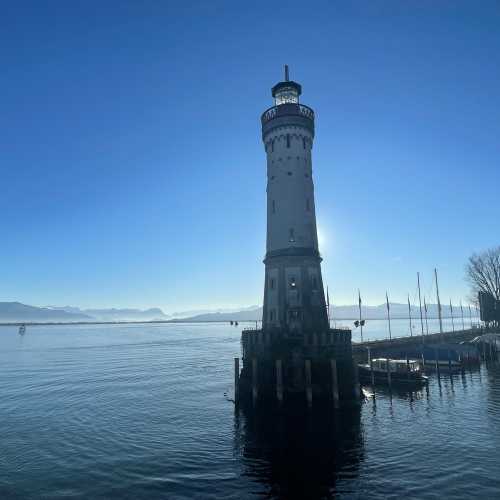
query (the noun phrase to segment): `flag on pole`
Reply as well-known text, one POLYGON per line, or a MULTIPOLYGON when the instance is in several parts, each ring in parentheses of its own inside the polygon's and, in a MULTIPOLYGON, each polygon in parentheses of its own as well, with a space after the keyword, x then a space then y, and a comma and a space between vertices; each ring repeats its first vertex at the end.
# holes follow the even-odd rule
POLYGON ((362 303, 362 302, 360 294, 360 290, 358 289, 359 305, 360 308, 362 303))
POLYGON ((387 310, 389 313, 390 307, 388 297, 388 293, 386 291, 386 300, 387 310))

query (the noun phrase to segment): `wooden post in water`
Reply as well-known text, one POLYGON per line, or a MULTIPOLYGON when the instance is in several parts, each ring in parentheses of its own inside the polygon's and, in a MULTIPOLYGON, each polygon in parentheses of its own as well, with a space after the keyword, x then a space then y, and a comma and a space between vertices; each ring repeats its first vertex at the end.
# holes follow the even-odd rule
POLYGON ((237 357, 235 358, 234 359, 234 399, 235 405, 236 407, 239 403, 239 358, 237 357))
POLYGON ((354 358, 353 361, 353 373, 354 393, 354 397, 356 401, 359 401, 360 397, 360 387, 358 370, 358 366, 357 362, 354 358))
POLYGON ((425 358, 424 347, 422 347, 422 352, 421 356, 422 362, 422 369, 424 372, 425 374, 426 370, 425 363, 425 358))
POLYGON ((337 367, 337 363, 335 359, 331 359, 330 362, 331 368, 332 384, 333 406, 335 409, 339 408, 339 393, 338 380, 337 367))
POLYGON ((371 355, 371 348, 369 347, 367 348, 368 352, 368 362, 370 367, 371 383, 373 389, 374 389, 375 383, 374 376, 373 363, 371 355))
POLYGON ((276 360, 276 392, 278 403, 281 405, 283 402, 283 381, 282 364, 282 360, 276 360))
POLYGON ((439 352, 437 348, 435 348, 435 366, 438 377, 439 380, 440 378, 440 374, 439 357, 439 352))
POLYGON ((410 378, 410 372, 411 372, 410 368, 410 364, 408 354, 406 354, 406 358, 407 372, 407 378, 409 382, 410 378))
POLYGON ((306 393, 307 403, 309 408, 312 407, 312 386, 311 365, 311 361, 309 360, 305 360, 305 367, 306 389, 306 393))
POLYGON ((452 364, 451 355, 451 351, 452 350, 448 349, 448 365, 449 373, 452 373, 452 364))
POLYGON ((386 362, 387 378, 388 384, 390 388, 392 385, 391 375, 390 366, 390 362, 389 358, 386 358, 386 362))
POLYGON ((254 405, 257 401, 258 395, 258 370, 257 359, 253 357, 252 362, 252 393, 253 401, 254 405))

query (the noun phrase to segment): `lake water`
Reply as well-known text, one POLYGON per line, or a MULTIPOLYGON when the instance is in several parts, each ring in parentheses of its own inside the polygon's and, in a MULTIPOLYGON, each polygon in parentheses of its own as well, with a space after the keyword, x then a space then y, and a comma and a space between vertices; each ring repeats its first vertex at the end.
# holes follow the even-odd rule
MULTIPOLYGON (((220 324, 82 326, 30 326, 22 338, 14 327, 0 327, 0 499, 81 498, 179 499, 326 498, 336 495, 340 498, 500 498, 500 364, 483 364, 480 369, 431 380, 428 390, 413 393, 381 391, 364 401, 359 411, 342 412, 326 424, 313 416, 300 422, 284 422, 277 417, 264 422, 251 415, 237 414, 227 396, 232 396, 233 358, 239 355, 240 329, 220 324)), ((405 329, 395 321, 395 329, 405 329)))

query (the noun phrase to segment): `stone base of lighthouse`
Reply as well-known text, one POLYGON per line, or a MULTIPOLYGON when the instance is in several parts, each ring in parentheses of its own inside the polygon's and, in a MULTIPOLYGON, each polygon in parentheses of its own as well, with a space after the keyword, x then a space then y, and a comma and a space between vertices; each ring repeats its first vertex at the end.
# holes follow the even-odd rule
POLYGON ((276 328, 264 330, 243 330, 241 340, 243 364, 242 371, 236 379, 238 402, 244 405, 264 405, 264 407, 276 406, 282 408, 286 407, 327 405, 333 408, 360 404, 360 388, 357 373, 357 366, 353 360, 351 342, 351 331, 347 329, 329 329, 319 333, 295 335, 288 330, 276 328))

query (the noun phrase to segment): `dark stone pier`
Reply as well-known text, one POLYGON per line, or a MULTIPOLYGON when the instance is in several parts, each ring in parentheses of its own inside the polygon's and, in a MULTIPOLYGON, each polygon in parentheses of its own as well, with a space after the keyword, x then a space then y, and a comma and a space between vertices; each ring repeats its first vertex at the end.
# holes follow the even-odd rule
POLYGON ((347 329, 331 329, 322 333, 298 334, 278 329, 272 330, 263 330, 247 329, 242 332, 241 342, 243 363, 242 372, 235 377, 237 402, 246 405, 259 405, 284 407, 297 404, 310 406, 325 405, 335 408, 342 406, 359 404, 359 384, 357 374, 357 365, 353 362, 351 340, 351 331, 347 329))

